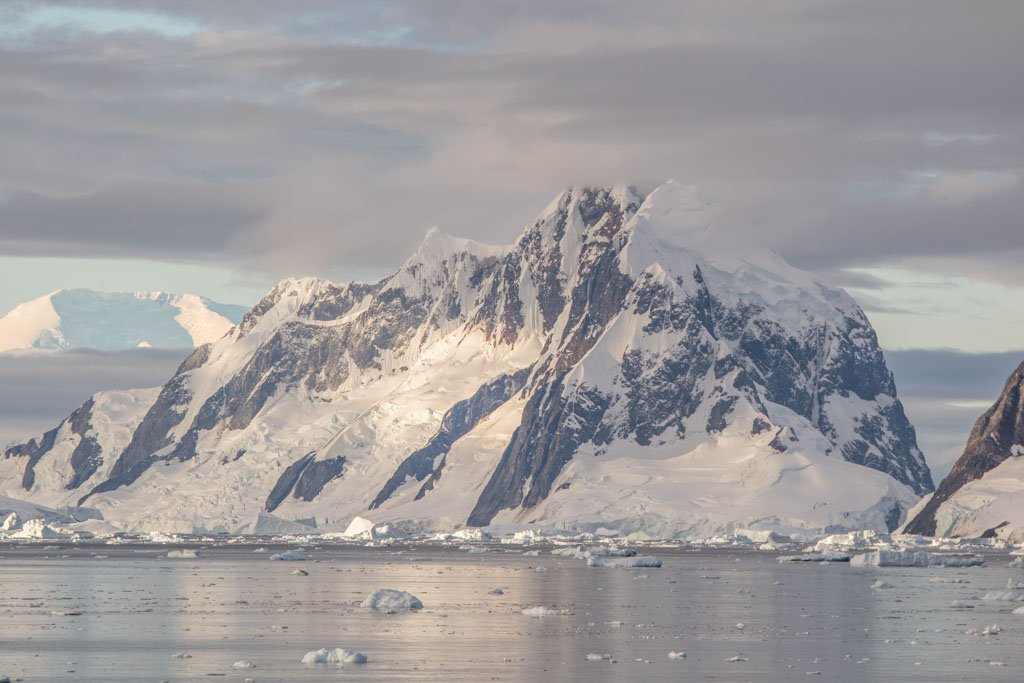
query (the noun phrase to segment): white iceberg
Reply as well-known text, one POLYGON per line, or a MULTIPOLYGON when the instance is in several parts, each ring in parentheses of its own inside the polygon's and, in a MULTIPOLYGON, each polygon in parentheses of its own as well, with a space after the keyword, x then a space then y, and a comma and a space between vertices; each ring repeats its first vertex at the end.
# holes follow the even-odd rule
POLYGON ((269 559, 277 561, 307 561, 309 558, 305 552, 301 550, 291 550, 280 553, 271 555, 269 559))
POLYGON ((363 601, 362 606, 385 614, 394 614, 401 611, 417 610, 423 608, 423 603, 419 598, 407 592, 389 588, 379 588, 363 601))
POLYGON ((317 664, 362 664, 367 663, 368 659, 364 654, 341 648, 328 649, 323 647, 322 649, 306 653, 301 660, 302 664, 310 665, 317 664))
POLYGON ((850 561, 851 566, 878 567, 888 566, 901 567, 967 567, 980 566, 984 564, 984 559, 976 556, 965 557, 924 552, 917 552, 890 550, 877 550, 855 556, 850 561))

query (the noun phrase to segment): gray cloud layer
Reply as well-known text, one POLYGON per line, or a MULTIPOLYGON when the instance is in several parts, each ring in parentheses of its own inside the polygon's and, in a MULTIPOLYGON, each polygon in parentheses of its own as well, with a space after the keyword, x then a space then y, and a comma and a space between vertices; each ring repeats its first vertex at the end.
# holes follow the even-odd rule
POLYGON ((103 31, 102 21, 32 20, 41 3, 8 9, 0 49, 0 249, 13 254, 112 255, 229 262, 276 275, 326 271, 336 266, 388 267, 399 263, 429 225, 490 241, 507 241, 559 188, 569 183, 628 181, 651 184, 669 176, 703 186, 720 206, 723 237, 771 245, 800 265, 818 269, 927 257, 981 276, 1024 283, 1018 263, 1024 252, 1019 208, 1024 202, 1024 41, 1018 39, 1024 8, 1019 2, 916 0, 905 2, 602 2, 306 2, 289 3, 125 2, 64 3, 65 16, 87 15, 91 8, 146 14, 130 31, 103 31))
POLYGON ((53 353, 28 352, 0 354, 0 449, 11 443, 35 436, 53 427, 95 392, 104 389, 121 389, 159 386, 168 379, 190 350, 134 349, 122 352, 72 351, 53 353))

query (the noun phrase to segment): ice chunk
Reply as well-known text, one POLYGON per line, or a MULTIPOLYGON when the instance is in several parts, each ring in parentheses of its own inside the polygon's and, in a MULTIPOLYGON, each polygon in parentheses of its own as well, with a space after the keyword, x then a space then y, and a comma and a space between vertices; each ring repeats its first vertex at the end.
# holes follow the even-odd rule
POLYGON ((308 555, 303 550, 291 550, 280 553, 271 555, 269 559, 279 561, 305 561, 309 559, 308 555))
POLYGON ((612 658, 610 654, 588 653, 585 658, 589 661, 610 661, 612 658))
POLYGON ((687 657, 686 653, 681 651, 670 651, 667 656, 670 659, 682 659, 687 657))
POLYGON ((417 610, 423 608, 423 603, 419 598, 407 592, 389 588, 379 588, 363 601, 362 606, 386 614, 394 614, 401 611, 417 610))
POLYGON ((872 585, 871 583, 871 588, 876 589, 890 589, 894 588, 894 585, 886 581, 880 580, 876 580, 872 585))
POLYGON ((193 549, 181 549, 179 550, 174 550, 168 551, 166 557, 170 559, 194 559, 199 557, 198 551, 193 549))
POLYGON ((980 566, 984 564, 984 559, 976 556, 965 557, 924 552, 916 552, 892 550, 877 550, 855 556, 851 560, 851 566, 864 566, 877 567, 888 566, 911 567, 931 567, 935 566, 954 567, 965 567, 980 566))
POLYGON ((239 669, 248 669, 255 668, 255 665, 251 661, 245 660, 240 660, 232 664, 232 668, 239 669))
POLYGON ((496 587, 491 589, 488 592, 489 595, 504 595, 504 590, 498 587, 496 587))
POLYGON ((522 610, 521 613, 532 618, 539 618, 551 616, 557 616, 565 614, 565 612, 543 606, 538 606, 522 610))
POLYGON ((618 568, 626 568, 647 567, 656 568, 662 566, 662 562, 659 558, 652 556, 618 557, 598 557, 592 556, 587 559, 587 565, 593 567, 618 568))
POLYGON ((20 530, 10 535, 9 538, 16 539, 68 539, 70 536, 59 531, 48 525, 41 519, 30 519, 24 523, 20 530))
POLYGON ((1011 601, 1024 602, 1024 590, 1010 589, 1012 590, 1004 590, 990 591, 985 594, 982 599, 986 601, 1011 601))
POLYGON ((849 554, 839 553, 804 553, 797 555, 786 555, 778 557, 778 563, 807 562, 849 562, 851 558, 849 554))
POLYGON ((328 649, 323 647, 322 649, 308 652, 302 658, 301 663, 309 665, 318 664, 362 664, 367 663, 368 659, 364 654, 341 648, 328 649))
POLYGON ((16 529, 20 526, 20 519, 17 512, 11 512, 4 520, 3 524, 0 528, 0 530, 9 531, 16 529))

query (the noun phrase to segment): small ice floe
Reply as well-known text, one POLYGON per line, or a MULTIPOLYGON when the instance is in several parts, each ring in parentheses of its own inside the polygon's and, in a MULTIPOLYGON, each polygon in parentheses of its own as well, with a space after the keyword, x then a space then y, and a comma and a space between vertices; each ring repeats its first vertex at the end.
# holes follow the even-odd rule
POLYGON ((748 658, 737 655, 723 661, 730 663, 745 662, 749 661, 748 658))
POLYGON ((309 572, 305 570, 296 568, 292 570, 291 574, 293 575, 302 576, 308 576, 309 572))
POLYGON ((871 584, 871 589, 890 589, 894 588, 894 585, 886 581, 881 580, 877 580, 871 584))
POLYGON ((685 652, 681 651, 671 651, 666 655, 670 659, 683 659, 687 656, 685 652))
POLYGON ((193 549, 180 549, 178 550, 172 550, 167 552, 166 557, 170 559, 195 559, 199 557, 198 551, 193 549))
POLYGON ((251 661, 245 660, 240 660, 232 664, 232 668, 239 669, 251 669, 256 667, 251 661))
POLYGON ((535 557, 540 555, 540 550, 530 550, 522 553, 524 557, 525 556, 535 557))
POLYGON ((1003 601, 1024 602, 1024 590, 1012 589, 1007 590, 1003 590, 989 591, 981 598, 986 601, 1003 601))
POLYGON ((586 658, 587 661, 611 661, 612 658, 610 654, 587 653, 586 658))
POLYGON ((68 611, 56 610, 50 612, 50 616, 59 616, 63 617, 72 616, 79 616, 83 615, 83 611, 68 611))
POLYGON ((400 612, 422 609, 424 605, 419 598, 407 592, 389 588, 378 588, 361 603, 362 607, 371 609, 384 614, 394 614, 400 612))
POLYGON ((498 587, 496 587, 491 589, 488 592, 489 595, 504 595, 504 590, 498 587))
POLYGON ((997 624, 993 624, 991 625, 985 626, 981 632, 981 636, 990 636, 999 634, 1003 629, 997 624))
POLYGON ((538 566, 534 568, 534 571, 538 573, 544 573, 548 571, 546 566, 538 566))
POLYGON ((469 554, 485 554, 489 552, 488 548, 482 546, 472 545, 466 544, 459 547, 459 550, 467 552, 469 554))
POLYGON ((746 625, 742 622, 740 622, 735 625, 736 630, 741 630, 741 631, 746 629, 746 625))
POLYGON ((953 577, 952 578, 940 577, 933 577, 929 579, 929 583, 940 583, 963 584, 967 583, 966 579, 953 577))
POLYGON ((910 567, 969 567, 980 566, 984 564, 984 558, 976 556, 960 556, 939 554, 924 552, 916 552, 892 550, 877 550, 855 556, 850 561, 852 566, 878 567, 887 566, 910 567))
POLYGON ((640 567, 657 568, 662 566, 662 562, 659 558, 652 556, 612 557, 604 557, 592 556, 587 559, 587 565, 592 567, 615 568, 635 568, 640 567))
POLYGON ((189 659, 193 657, 190 653, 183 652, 172 653, 171 658, 174 659, 189 659))
POLYGON ((305 551, 299 550, 291 550, 271 555, 269 559, 277 561, 307 561, 309 558, 305 551))
POLYGON ((954 600, 949 604, 950 608, 957 609, 973 609, 974 605, 966 601, 962 600, 954 600))
POLYGON ((565 614, 567 612, 543 606, 537 606, 521 610, 522 614, 532 618, 540 618, 552 616, 559 616, 565 614))
POLYGON ((1015 608, 1012 612, 1013 615, 1024 616, 1024 606, 1020 606, 1022 607, 1015 608))
POLYGON ((803 553, 796 555, 785 555, 777 558, 779 563, 809 562, 822 563, 833 563, 848 562, 852 559, 849 554, 837 553, 803 553))
POLYGON ((306 653, 300 662, 307 665, 322 664, 363 664, 367 663, 368 659, 364 654, 341 648, 328 649, 323 647, 322 649, 306 653))

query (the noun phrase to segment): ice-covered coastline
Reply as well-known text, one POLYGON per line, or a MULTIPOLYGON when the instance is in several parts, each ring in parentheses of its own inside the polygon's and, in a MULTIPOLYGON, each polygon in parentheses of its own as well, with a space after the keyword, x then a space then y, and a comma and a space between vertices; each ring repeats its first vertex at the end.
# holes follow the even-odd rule
POLYGON ((472 553, 494 550, 572 557, 592 567, 658 567, 658 548, 720 549, 731 548, 778 553, 780 562, 851 562, 854 566, 961 567, 983 564, 985 555, 1009 554, 1018 564, 1024 556, 1024 545, 1016 545, 999 538, 942 538, 868 530, 829 534, 801 530, 790 535, 771 530, 737 529, 730 532, 682 538, 657 538, 642 532, 623 533, 610 529, 583 531, 533 525, 498 525, 482 528, 463 528, 441 533, 378 523, 357 516, 342 531, 320 530, 295 524, 268 525, 263 534, 232 534, 198 530, 190 534, 124 531, 103 520, 71 521, 45 514, 27 519, 34 511, 23 509, 8 514, 0 527, 0 543, 32 544, 75 543, 106 544, 154 544, 180 548, 255 544, 293 547, 288 551, 272 555, 269 559, 315 559, 309 549, 330 545, 371 548, 404 545, 450 547, 472 553))

